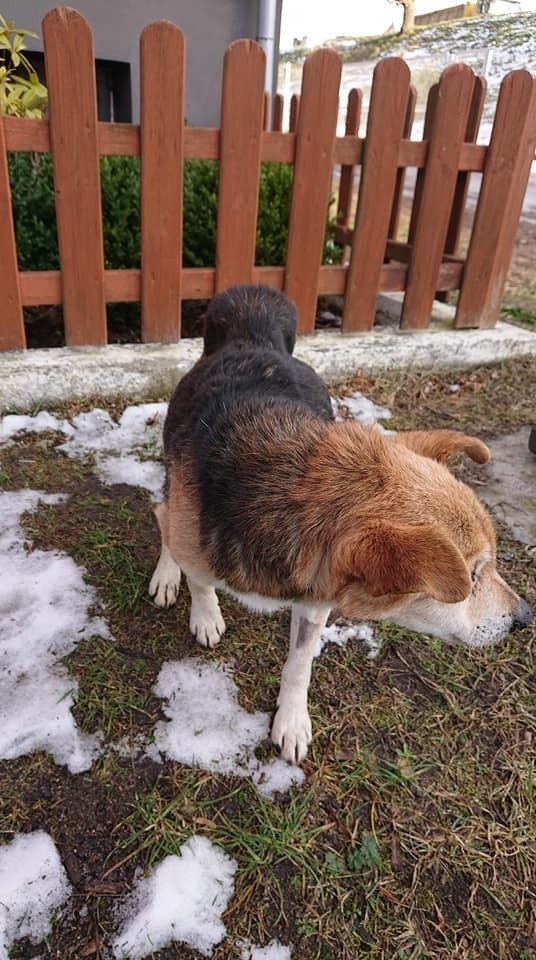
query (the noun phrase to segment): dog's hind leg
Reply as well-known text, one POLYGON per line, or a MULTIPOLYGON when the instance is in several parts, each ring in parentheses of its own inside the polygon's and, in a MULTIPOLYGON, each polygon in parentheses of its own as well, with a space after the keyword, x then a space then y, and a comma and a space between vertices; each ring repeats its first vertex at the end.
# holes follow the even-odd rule
POLYGON ((202 646, 213 648, 219 641, 225 630, 226 626, 220 611, 217 595, 213 587, 200 584, 188 576, 187 581, 191 596, 190 627, 191 632, 202 646))
POLYGON ((161 551, 159 559, 149 585, 149 593, 159 607, 170 607, 176 602, 180 586, 181 574, 180 568, 174 561, 168 546, 168 505, 164 502, 157 505, 154 512, 159 526, 161 537, 161 551))
POLYGON ((283 668, 277 711, 274 718, 271 735, 272 741, 280 747, 283 758, 292 763, 300 763, 305 757, 312 738, 312 728, 307 706, 307 695, 313 659, 315 655, 322 630, 329 614, 329 607, 316 607, 298 604, 292 607, 290 649, 288 657, 283 668))

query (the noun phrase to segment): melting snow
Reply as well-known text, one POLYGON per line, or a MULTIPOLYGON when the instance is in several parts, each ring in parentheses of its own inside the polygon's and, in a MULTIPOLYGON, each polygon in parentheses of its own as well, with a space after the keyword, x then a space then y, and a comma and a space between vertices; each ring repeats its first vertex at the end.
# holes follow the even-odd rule
POLYGON ((233 893, 237 863, 203 836, 194 836, 181 846, 179 855, 170 855, 158 864, 147 877, 140 881, 127 907, 127 918, 113 945, 113 955, 119 959, 138 960, 175 942, 184 942, 208 958, 213 948, 227 933, 221 918, 233 893))
POLYGON ((369 649, 367 656, 368 660, 374 658, 379 654, 381 647, 381 642, 375 635, 373 630, 369 624, 365 623, 352 624, 346 622, 343 624, 339 621, 323 629, 315 656, 319 656, 327 643, 334 643, 340 646, 345 646, 349 640, 356 639, 362 640, 369 649))
POLYGON ((283 945, 278 940, 274 940, 264 947, 259 947, 247 941, 243 941, 238 944, 241 949, 241 956, 240 960, 290 960, 291 956, 291 950, 289 946, 283 945))
POLYGON ((149 749, 149 755, 160 760, 160 753, 170 759, 207 770, 251 778, 262 795, 271 796, 276 791, 288 790, 291 784, 301 782, 304 778, 303 771, 278 758, 263 764, 254 757, 254 748, 269 735, 271 715, 261 712, 249 713, 238 704, 236 686, 226 667, 219 663, 209 663, 193 658, 165 663, 160 672, 155 689, 156 695, 166 700, 163 710, 168 719, 156 725, 154 743, 149 749))
POLYGON ((55 504, 63 501, 63 497, 26 490, 15 492, 0 492, 0 580, 2 587, 0 602, 1 637, 0 644, 0 759, 10 759, 38 750, 47 750, 57 763, 65 764, 73 774, 89 768, 98 749, 99 737, 80 733, 70 711, 76 698, 77 684, 60 662, 72 650, 80 640, 96 634, 109 636, 107 626, 102 619, 89 617, 89 610, 97 601, 95 590, 84 583, 81 570, 70 557, 59 551, 26 550, 25 536, 20 524, 21 513, 38 509, 40 503, 55 504))
POLYGON ((93 453, 96 459, 97 472, 105 484, 123 483, 148 489, 155 500, 160 499, 164 477, 163 465, 150 458, 160 458, 162 449, 162 429, 168 405, 164 403, 149 403, 126 408, 117 424, 106 411, 97 409, 75 416, 72 421, 74 430, 64 445, 60 447, 68 456, 75 457, 93 453))
POLYGON ((391 416, 391 411, 387 408, 376 404, 358 391, 349 396, 339 397, 333 397, 331 401, 333 409, 337 419, 344 419, 338 415, 341 407, 345 407, 347 411, 347 417, 351 419, 355 419, 364 425, 369 425, 377 422, 381 419, 389 419, 391 416))
POLYGON ((71 888, 54 843, 44 831, 38 831, 33 833, 16 835, 11 842, 0 848, 0 960, 8 960, 10 946, 17 940, 27 936, 37 944, 51 931, 51 921, 55 913, 70 896, 71 888))
POLYGON ((98 474, 103 482, 109 484, 123 483, 148 489, 156 501, 161 497, 164 475, 164 467, 159 461, 162 451, 162 429, 168 405, 164 403, 149 403, 126 408, 117 424, 106 411, 98 408, 74 417, 72 423, 59 419, 45 411, 33 416, 8 415, 4 417, 0 425, 0 443, 9 441, 18 432, 41 432, 45 430, 55 430, 65 435, 67 441, 58 448, 70 457, 83 457, 89 454, 94 455, 98 474))

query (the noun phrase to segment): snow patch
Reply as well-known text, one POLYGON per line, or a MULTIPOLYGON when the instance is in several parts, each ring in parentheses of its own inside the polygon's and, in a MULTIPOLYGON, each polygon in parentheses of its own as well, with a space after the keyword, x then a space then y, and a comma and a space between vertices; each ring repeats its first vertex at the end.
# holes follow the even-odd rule
POLYGON ((154 742, 147 752, 152 759, 161 760, 161 755, 179 762, 211 771, 251 778, 258 790, 265 796, 272 796, 274 792, 288 790, 291 785, 303 781, 303 771, 279 758, 263 763, 254 757, 255 747, 269 735, 271 716, 266 712, 249 713, 238 704, 236 685, 224 664, 207 662, 194 658, 188 658, 179 662, 167 662, 162 666, 154 691, 157 696, 165 700, 163 711, 168 719, 157 723, 154 733, 154 742))
POLYGON ((168 404, 164 403, 148 403, 127 407, 116 423, 107 411, 97 408, 74 417, 71 424, 66 420, 60 420, 46 411, 42 411, 35 416, 7 415, 0 422, 0 444, 10 442, 12 437, 19 432, 41 432, 45 430, 56 430, 63 434, 67 440, 56 449, 71 457, 84 457, 90 454, 94 456, 98 475, 105 484, 126 484, 147 489, 155 500, 161 499, 164 479, 164 467, 159 461, 162 455, 162 430, 168 404))
POLYGON ((263 947, 255 945, 248 941, 242 941, 237 944, 241 949, 241 955, 240 960, 290 960, 291 956, 291 947, 282 944, 277 940, 272 940, 267 946, 263 947))
POLYGON ((354 624, 338 621, 323 629, 315 654, 318 658, 327 643, 334 643, 342 647, 346 646, 349 640, 358 639, 363 641, 368 648, 367 659, 375 658, 379 653, 381 649, 381 641, 376 636, 371 626, 366 623, 354 624))
POLYGON ((173 943, 185 943, 209 958, 213 949, 227 934, 221 918, 233 893, 236 862, 203 836, 194 836, 181 846, 179 855, 170 855, 158 864, 147 877, 140 881, 126 908, 127 917, 119 934, 113 944, 113 955, 118 959, 139 960, 173 943))
POLYGON ((97 604, 96 591, 84 582, 81 570, 70 557, 59 551, 28 550, 20 519, 23 512, 37 510, 40 503, 55 504, 62 502, 65 497, 25 490, 14 492, 0 492, 0 621, 2 625, 0 644, 0 759, 12 759, 40 749, 49 752, 57 763, 66 765, 73 774, 89 768, 98 750, 101 737, 80 733, 71 712, 79 686, 60 661, 81 641, 93 635, 110 636, 104 619, 89 616, 89 609, 97 604))
POLYGON ((164 466, 151 458, 160 458, 162 453, 162 430, 167 408, 167 403, 148 403, 126 408, 117 424, 106 411, 97 408, 87 413, 79 414, 73 418, 74 431, 59 449, 71 457, 80 457, 90 453, 95 456, 97 471, 102 481, 108 484, 122 483, 147 489, 155 500, 161 499, 164 479, 164 466))
POLYGON ((376 404, 371 400, 359 392, 356 392, 349 396, 331 398, 332 406, 337 419, 341 420, 346 419, 353 419, 357 420, 364 425, 368 425, 376 423, 382 419, 387 419, 391 418, 391 411, 387 408, 376 404), (347 413, 345 417, 341 417, 339 412, 341 408, 346 408, 347 413))
POLYGON ((60 431, 67 436, 73 433, 73 429, 66 420, 60 420, 46 411, 41 411, 36 416, 22 415, 5 415, 0 422, 0 443, 4 443, 20 432, 30 432, 39 433, 48 430, 60 431))
POLYGON ((42 831, 26 834, 19 834, 7 845, 0 847, 0 960, 8 960, 9 950, 16 940, 27 937, 37 944, 50 932, 53 915, 65 902, 71 894, 71 887, 55 846, 49 835, 42 831))

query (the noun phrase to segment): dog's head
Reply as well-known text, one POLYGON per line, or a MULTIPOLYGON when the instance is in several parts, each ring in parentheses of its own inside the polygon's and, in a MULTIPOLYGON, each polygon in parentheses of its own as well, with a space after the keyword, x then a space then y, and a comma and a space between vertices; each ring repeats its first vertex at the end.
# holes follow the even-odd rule
POLYGON ((497 572, 495 534, 489 516, 470 488, 455 478, 444 464, 450 454, 462 450, 476 462, 485 463, 490 453, 481 441, 456 432, 440 431, 401 433, 391 438, 383 438, 378 433, 362 431, 372 449, 371 459, 376 474, 369 498, 360 501, 350 526, 334 540, 330 566, 338 605, 342 613, 351 618, 387 619, 418 632, 429 633, 445 640, 477 647, 493 644, 514 629, 526 626, 531 618, 528 606, 506 583, 497 572))

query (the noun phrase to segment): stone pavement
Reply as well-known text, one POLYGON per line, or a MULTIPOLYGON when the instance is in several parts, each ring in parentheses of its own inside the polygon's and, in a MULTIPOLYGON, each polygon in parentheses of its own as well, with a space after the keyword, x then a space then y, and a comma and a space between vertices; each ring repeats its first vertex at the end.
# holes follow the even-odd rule
POLYGON ((492 510, 497 519, 503 521, 517 540, 536 550, 536 456, 528 450, 529 425, 507 435, 488 443, 491 453, 491 459, 484 468, 481 476, 484 483, 476 488, 477 494, 492 510))

